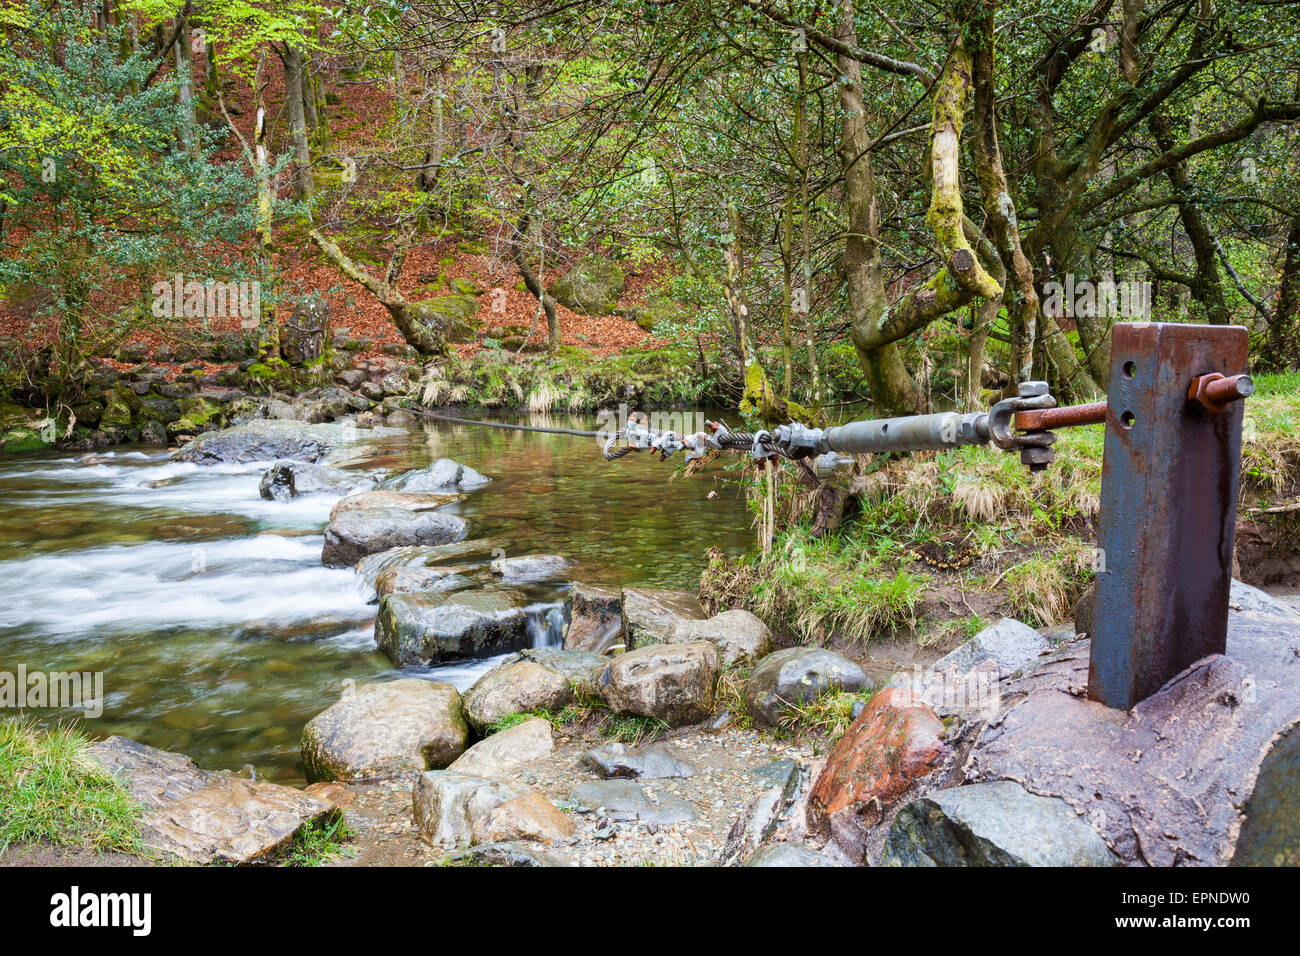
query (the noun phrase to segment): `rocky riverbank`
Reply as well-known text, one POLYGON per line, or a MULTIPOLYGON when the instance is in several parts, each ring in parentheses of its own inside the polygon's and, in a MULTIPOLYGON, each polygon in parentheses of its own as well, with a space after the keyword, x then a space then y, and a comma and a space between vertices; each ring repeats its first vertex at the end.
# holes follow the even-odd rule
POLYGON ((1279 775, 1300 706, 1294 681, 1259 657, 1280 640, 1300 657, 1300 614, 1246 585, 1234 585, 1229 658, 1199 663, 1116 730, 1110 713, 1081 699, 1080 661, 1086 664, 1088 623, 1041 629, 1003 618, 938 660, 892 675, 824 647, 780 645, 765 621, 743 608, 710 614, 693 592, 589 584, 563 554, 505 555, 500 543, 449 510, 491 486, 495 477, 448 458, 405 470, 347 467, 358 445, 384 432, 286 419, 258 419, 189 441, 174 457, 190 466, 271 460, 257 492, 271 504, 327 492, 337 498, 322 540, 321 563, 352 568, 376 601, 375 645, 404 671, 399 678, 349 686, 302 727, 302 760, 309 782, 302 789, 198 769, 189 759, 117 737, 94 746, 93 755, 141 805, 142 859, 240 863, 281 861, 303 833, 344 824, 352 833, 333 862, 459 865, 1123 865, 1231 862, 1293 852, 1270 835, 1293 809, 1279 775), (1169 743, 1165 728, 1195 723, 1237 756, 1208 775, 1183 773, 1195 756, 1169 743), (438 679, 429 666, 490 657, 498 662, 462 690, 438 679), (1130 796, 1103 797, 1108 768, 1140 751, 1156 763, 1128 774, 1130 796), (1086 730, 1098 756, 1055 760, 1077 730, 1086 730), (1024 744, 1057 724, 1065 730, 1049 750, 1024 744), (1266 706, 1250 697, 1267 672, 1266 706), (1194 817, 1197 804, 1218 808, 1208 817, 1194 817), (564 600, 539 601, 539 588, 564 600))

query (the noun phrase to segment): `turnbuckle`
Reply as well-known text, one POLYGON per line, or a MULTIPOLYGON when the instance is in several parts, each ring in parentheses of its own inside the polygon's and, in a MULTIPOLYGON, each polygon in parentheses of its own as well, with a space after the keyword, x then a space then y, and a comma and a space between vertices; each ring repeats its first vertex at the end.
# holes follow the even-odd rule
POLYGON ((1053 432, 1045 430, 1014 431, 1014 420, 1017 413, 1030 411, 1050 409, 1056 406, 1056 401, 1050 393, 1048 383, 1043 381, 1029 381, 1018 384, 1018 396, 1004 399, 995 404, 989 414, 989 430, 992 441, 1000 448, 1006 451, 1020 451, 1021 460, 1033 472, 1042 472, 1055 458, 1053 446, 1057 438, 1053 432))

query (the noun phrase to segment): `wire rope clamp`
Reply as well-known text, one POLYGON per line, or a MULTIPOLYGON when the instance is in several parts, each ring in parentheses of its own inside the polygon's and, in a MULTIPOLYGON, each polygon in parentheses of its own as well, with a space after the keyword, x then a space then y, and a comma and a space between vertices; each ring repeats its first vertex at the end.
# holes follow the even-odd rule
POLYGON ((1050 393, 1048 383, 1043 381, 1027 381, 1019 384, 1017 397, 1004 399, 995 404, 989 415, 989 430, 992 441, 1000 448, 1006 451, 1020 451, 1022 462, 1033 472, 1043 471, 1055 458, 1052 446, 1056 440, 1055 434, 1049 431, 1015 432, 1013 428, 1014 417, 1017 412, 1054 408, 1057 402, 1050 393))

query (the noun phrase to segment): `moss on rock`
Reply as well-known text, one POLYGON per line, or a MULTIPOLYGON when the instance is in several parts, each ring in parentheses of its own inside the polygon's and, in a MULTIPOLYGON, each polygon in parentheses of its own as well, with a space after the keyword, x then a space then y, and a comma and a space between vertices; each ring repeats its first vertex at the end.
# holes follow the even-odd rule
POLYGON ((593 316, 611 315, 617 309, 617 298, 623 291, 626 279, 623 270, 616 262, 587 256, 581 260, 565 275, 550 286, 549 292, 557 301, 576 312, 593 316))

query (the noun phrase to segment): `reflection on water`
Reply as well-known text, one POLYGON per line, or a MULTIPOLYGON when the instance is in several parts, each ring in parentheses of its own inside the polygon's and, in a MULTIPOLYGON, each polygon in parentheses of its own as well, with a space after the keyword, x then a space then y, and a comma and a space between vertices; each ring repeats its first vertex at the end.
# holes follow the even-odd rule
MULTIPOLYGON (((260 498, 257 485, 266 463, 209 467, 173 463, 159 450, 121 449, 89 456, 55 453, 0 458, 0 672, 104 671, 104 716, 85 725, 94 734, 120 733, 161 748, 187 753, 207 769, 235 769, 247 763, 273 779, 301 780, 298 746, 302 723, 338 698, 347 682, 417 675, 468 687, 492 661, 399 671, 374 649, 372 596, 352 571, 321 566, 322 529, 336 497, 321 496, 278 502, 260 498)), ((669 483, 673 468, 640 454, 607 464, 595 440, 436 423, 402 436, 370 442, 353 468, 403 470, 451 456, 495 479, 448 509, 464 517, 474 537, 502 537, 508 554, 561 553, 578 562, 571 577, 595 583, 695 588, 709 546, 740 552, 750 541, 749 520, 736 490, 713 473, 669 483)), ((530 585, 529 629, 536 645, 556 642, 561 632, 564 584, 530 585)), ((592 429, 594 420, 557 418, 530 423, 592 429)), ((56 720, 75 712, 35 711, 41 720, 56 720)))

